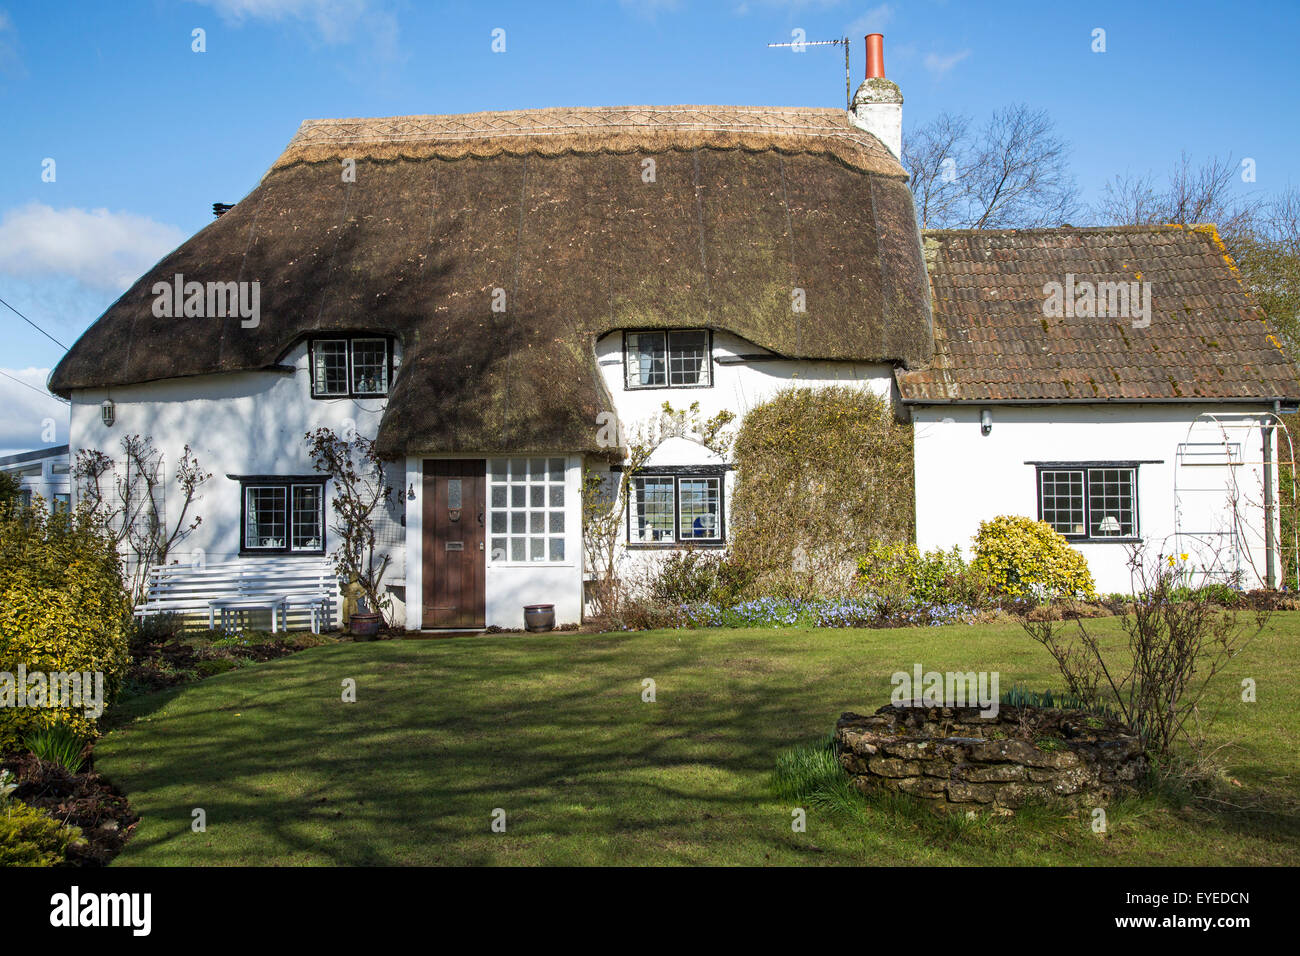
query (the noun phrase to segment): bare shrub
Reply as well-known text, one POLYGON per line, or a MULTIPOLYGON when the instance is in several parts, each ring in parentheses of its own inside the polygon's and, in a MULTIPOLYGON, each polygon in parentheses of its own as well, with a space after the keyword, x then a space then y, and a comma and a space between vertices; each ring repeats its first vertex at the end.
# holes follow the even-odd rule
POLYGON ((1092 706, 1113 705, 1140 739, 1148 753, 1168 761, 1188 759, 1174 753, 1177 744, 1187 744, 1192 755, 1208 753, 1205 742, 1210 716, 1203 710, 1212 682, 1266 625, 1271 612, 1265 605, 1249 612, 1250 620, 1242 621, 1236 608, 1221 607, 1214 599, 1212 589, 1186 587, 1187 570, 1175 556, 1159 556, 1152 562, 1145 561, 1142 546, 1131 546, 1129 562, 1138 593, 1120 619, 1127 643, 1117 651, 1104 652, 1099 639, 1078 615, 1070 620, 1031 620, 1027 614, 1019 619, 1026 632, 1052 655, 1070 693, 1092 706))
POLYGON ((104 522, 119 550, 130 554, 131 595, 136 602, 142 598, 151 567, 166 564, 171 551, 201 524, 202 518, 190 513, 200 496, 199 490, 212 476, 201 467, 188 444, 175 464, 174 482, 180 494, 180 502, 172 520, 168 522, 166 469, 161 452, 155 448, 151 436, 125 435, 121 440, 122 457, 119 461, 98 449, 80 449, 71 470, 80 503, 104 522))

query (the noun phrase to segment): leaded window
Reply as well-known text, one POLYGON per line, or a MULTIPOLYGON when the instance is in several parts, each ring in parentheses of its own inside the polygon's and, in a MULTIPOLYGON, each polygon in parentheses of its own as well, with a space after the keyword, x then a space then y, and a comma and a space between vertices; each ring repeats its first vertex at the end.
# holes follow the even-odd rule
POLYGON ((1101 464, 1096 466, 1056 466, 1039 468, 1039 518, 1067 537, 1086 540, 1131 539, 1138 537, 1137 467, 1129 465, 1122 466, 1101 464))
POLYGON ((704 475, 667 473, 662 474, 646 473, 631 478, 628 499, 628 543, 634 546, 672 546, 678 544, 720 544, 724 542, 723 523, 723 479, 721 474, 704 475))
POLYGON ((246 551, 315 554, 325 553, 324 485, 321 481, 286 479, 282 481, 271 479, 255 479, 242 482, 244 516, 241 546, 246 551))
POLYGON ((391 356, 390 340, 382 337, 316 338, 310 344, 311 388, 313 397, 370 397, 387 395, 390 386, 391 356))
POLYGON ((682 331, 630 332, 625 334, 625 366, 626 384, 627 388, 699 387, 711 385, 711 334, 705 330, 682 331))
POLYGON ((358 339, 352 341, 352 380, 354 393, 362 395, 382 395, 388 392, 388 340, 381 339, 358 339))
POLYGON ((318 340, 312 344, 313 368, 313 376, 312 387, 314 396, 346 396, 349 392, 348 357, 347 340, 318 340))

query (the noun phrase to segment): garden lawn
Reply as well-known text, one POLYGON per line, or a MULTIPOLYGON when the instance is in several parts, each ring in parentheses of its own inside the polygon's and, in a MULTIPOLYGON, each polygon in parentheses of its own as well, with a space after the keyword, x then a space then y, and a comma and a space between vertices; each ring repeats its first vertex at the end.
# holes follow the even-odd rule
MULTIPOLYGON (((116 865, 479 864, 1183 864, 1300 864, 1299 612, 1279 613, 1227 673, 1215 738, 1235 743, 1224 755, 1241 801, 1259 808, 1204 810, 1156 797, 1113 806, 1106 835, 1092 833, 1090 815, 1032 809, 1013 819, 940 819, 895 802, 837 810, 808 807, 807 832, 792 832, 792 801, 777 799, 771 780, 778 751, 824 739, 843 710, 869 712, 889 701, 891 673, 921 663, 926 670, 998 670, 1004 692, 1016 680, 1038 690, 1062 685, 1047 654, 1014 624, 883 630, 708 630, 605 634, 496 635, 324 646, 130 701, 113 715, 116 728, 96 745, 96 767, 124 789, 143 820, 116 865), (1241 703, 1239 686, 1245 676, 1257 680, 1258 703, 1241 703), (196 807, 206 813, 206 833, 190 828, 196 807), (356 681, 356 703, 341 702, 346 680, 356 681), (491 829, 495 809, 505 810, 506 832, 491 829), (655 681, 655 702, 642 702, 645 679, 655 681)), ((1117 637, 1118 621, 1104 618, 1088 625, 1117 637)))

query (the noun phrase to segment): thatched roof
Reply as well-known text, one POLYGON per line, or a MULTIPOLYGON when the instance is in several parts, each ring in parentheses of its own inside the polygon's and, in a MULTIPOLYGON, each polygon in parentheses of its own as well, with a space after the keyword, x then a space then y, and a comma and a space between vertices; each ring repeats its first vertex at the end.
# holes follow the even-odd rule
POLYGON ((1234 264, 1212 226, 1139 226, 1026 230, 937 230, 924 233, 925 254, 931 280, 936 347, 930 366, 896 373, 904 402, 927 403, 1002 401, 1117 401, 1286 400, 1300 397, 1296 371, 1264 315, 1244 289, 1234 264), (1132 318, 1045 314, 1045 285, 1051 282, 1065 284, 1068 273, 1079 282, 1150 282, 1150 321, 1132 318))
POLYGON ((716 107, 630 107, 306 122, 255 190, 152 269, 88 330, 54 371, 50 387, 57 392, 274 366, 302 337, 322 330, 376 330, 397 335, 406 351, 381 428, 380 447, 389 456, 428 451, 598 451, 596 415, 612 406, 594 362, 594 338, 621 327, 706 327, 734 332, 775 353, 804 358, 923 363, 932 350, 928 292, 906 174, 879 141, 850 125, 843 110, 716 107), (259 281, 262 313, 258 328, 242 329, 239 319, 159 319, 152 316, 152 285, 178 273, 190 281, 259 281), (792 289, 805 289, 807 312, 791 313, 792 289), (493 289, 505 289, 507 312, 492 312, 493 289), (343 182, 341 160, 355 160, 355 182, 343 182), (654 159, 654 182, 645 182, 645 159, 654 159))

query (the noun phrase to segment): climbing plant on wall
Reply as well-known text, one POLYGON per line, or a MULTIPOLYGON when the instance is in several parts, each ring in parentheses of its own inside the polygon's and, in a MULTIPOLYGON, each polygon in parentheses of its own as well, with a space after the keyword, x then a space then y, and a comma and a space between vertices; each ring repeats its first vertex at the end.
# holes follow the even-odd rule
POLYGON ((912 540, 913 531, 913 448, 911 426, 896 421, 887 401, 866 389, 844 386, 817 388, 788 388, 744 415, 733 447, 737 481, 730 508, 733 557, 754 571, 754 587, 768 594, 821 595, 847 590, 851 586, 858 556, 874 543, 912 540))

